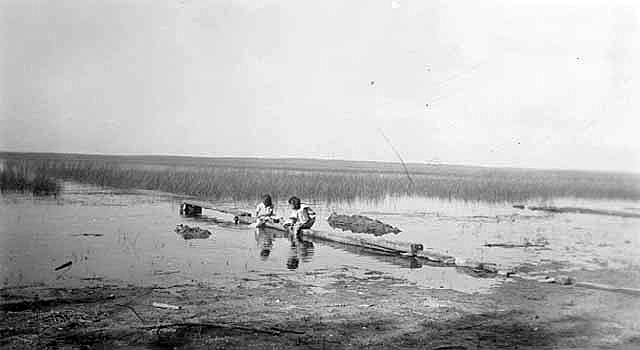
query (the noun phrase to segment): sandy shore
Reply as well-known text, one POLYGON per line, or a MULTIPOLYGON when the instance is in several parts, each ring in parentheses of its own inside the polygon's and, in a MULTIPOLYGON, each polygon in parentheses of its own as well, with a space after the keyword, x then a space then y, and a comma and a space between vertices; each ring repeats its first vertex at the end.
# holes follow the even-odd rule
POLYGON ((466 294, 444 289, 424 289, 376 271, 360 270, 354 267, 296 275, 286 274, 264 274, 249 278, 227 278, 213 285, 193 283, 155 288, 104 284, 72 289, 29 286, 2 289, 2 316, 0 320, 0 345, 3 349, 26 348, 64 348, 217 349, 277 348, 340 349, 366 348, 371 349, 634 349, 640 348, 640 297, 632 295, 510 278, 487 294, 466 294), (177 306, 181 309, 165 309, 152 306, 154 302, 177 306))

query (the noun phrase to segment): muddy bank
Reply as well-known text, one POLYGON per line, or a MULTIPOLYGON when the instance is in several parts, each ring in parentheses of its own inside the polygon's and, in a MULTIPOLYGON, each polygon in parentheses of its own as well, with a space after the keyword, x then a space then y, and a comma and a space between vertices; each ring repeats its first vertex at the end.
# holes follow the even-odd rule
POLYGON ((410 349, 420 347, 435 349, 542 349, 636 348, 640 346, 637 311, 640 306, 640 298, 611 292, 537 283, 533 281, 509 280, 487 294, 466 294, 443 289, 423 289, 379 272, 344 268, 296 274, 258 274, 249 278, 231 279, 215 284, 190 283, 156 288, 112 285, 99 285, 76 289, 38 287, 6 288, 1 291, 0 347, 5 348, 137 348, 220 348, 231 349, 260 348, 296 348, 319 349, 375 348, 410 349), (153 302, 181 307, 176 309, 153 307, 153 302))

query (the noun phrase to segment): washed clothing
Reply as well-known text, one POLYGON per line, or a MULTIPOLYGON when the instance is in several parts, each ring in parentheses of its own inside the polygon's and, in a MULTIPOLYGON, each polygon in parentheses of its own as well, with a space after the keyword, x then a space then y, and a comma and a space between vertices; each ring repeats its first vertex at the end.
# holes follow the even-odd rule
POLYGON ((300 209, 296 210, 292 210, 290 217, 294 224, 298 224, 303 225, 308 223, 313 220, 314 222, 315 220, 315 212, 308 207, 301 207, 300 209))
POLYGON ((257 206, 256 211, 256 216, 259 217, 265 217, 272 216, 274 215, 273 208, 274 207, 268 207, 263 204, 265 203, 261 203, 257 206))

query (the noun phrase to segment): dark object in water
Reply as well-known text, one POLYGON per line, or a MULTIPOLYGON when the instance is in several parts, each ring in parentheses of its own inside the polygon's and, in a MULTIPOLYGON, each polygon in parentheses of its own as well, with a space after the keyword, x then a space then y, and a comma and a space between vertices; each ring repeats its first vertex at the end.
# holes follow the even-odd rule
POLYGON ((180 207, 180 215, 183 215, 189 217, 193 217, 198 216, 202 214, 202 207, 188 203, 183 203, 180 207))
POLYGON ((518 205, 513 205, 513 208, 519 209, 523 209, 521 210, 525 209, 525 206, 520 204, 516 204, 518 205))
POLYGON ((58 271, 65 268, 70 266, 72 265, 72 261, 69 261, 55 268, 54 271, 58 271))
POLYGON ((640 218, 640 214, 614 210, 607 210, 586 208, 576 207, 566 207, 544 206, 529 206, 528 209, 535 211, 542 211, 554 213, 571 213, 584 214, 603 215, 620 217, 629 218, 640 218))
POLYGON ((250 217, 251 213, 239 210, 218 208, 213 205, 213 204, 205 202, 193 200, 189 200, 183 202, 180 206, 180 215, 191 217, 197 217, 202 215, 202 210, 207 209, 215 211, 222 213, 233 215, 237 217, 241 217, 246 216, 250 217))
POLYGON ((575 279, 571 277, 563 275, 562 276, 558 276, 556 279, 556 283, 563 285, 571 285, 575 284, 575 279))
POLYGON ((487 247, 492 247, 513 248, 523 248, 534 247, 543 248, 550 244, 547 239, 543 236, 539 236, 532 241, 525 237, 522 243, 485 243, 484 246, 487 247))
POLYGON ((522 244, 506 243, 487 243, 483 245, 486 247, 493 247, 512 248, 517 248, 538 247, 547 247, 545 246, 549 243, 538 243, 526 242, 522 244))
POLYGON ((562 275, 561 276, 553 277, 546 276, 545 279, 539 281, 549 283, 553 283, 563 285, 574 285, 576 282, 574 278, 568 276, 562 275))
POLYGON ((93 237, 100 237, 104 236, 104 234, 86 233, 81 233, 79 234, 72 234, 72 236, 76 236, 93 237))
POLYGON ((344 231, 350 231, 356 233, 367 233, 379 236, 390 233, 398 234, 402 230, 374 219, 360 215, 345 215, 332 213, 327 220, 329 224, 332 228, 338 228, 344 231))
POLYGON ((185 240, 192 239, 205 239, 209 238, 212 234, 210 231, 196 227, 190 227, 187 225, 182 224, 178 224, 175 229, 175 232, 181 235, 185 240))

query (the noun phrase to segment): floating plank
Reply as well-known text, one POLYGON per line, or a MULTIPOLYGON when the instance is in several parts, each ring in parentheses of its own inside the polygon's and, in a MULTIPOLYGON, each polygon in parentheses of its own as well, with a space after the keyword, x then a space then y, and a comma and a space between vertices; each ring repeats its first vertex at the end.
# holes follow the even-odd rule
POLYGON ((374 237, 344 233, 330 232, 310 229, 312 230, 303 230, 303 235, 309 237, 360 247, 366 248, 377 251, 397 254, 424 259, 431 262, 435 262, 445 264, 455 264, 455 258, 445 254, 435 252, 430 249, 425 251, 422 244, 383 239, 383 238, 374 237))
POLYGON ((181 215, 192 216, 196 216, 201 214, 203 209, 207 209, 216 211, 222 213, 233 215, 238 217, 245 216, 251 216, 251 213, 245 211, 228 209, 218 208, 213 205, 213 204, 205 202, 192 200, 186 200, 181 204, 180 211, 181 215))
POLYGON ((532 243, 528 242, 526 243, 521 244, 515 243, 485 243, 484 246, 487 247, 492 247, 511 248, 527 248, 534 247, 543 248, 547 246, 547 244, 541 243, 532 243))
POLYGON ((198 216, 202 214, 202 207, 196 206, 198 205, 193 205, 189 203, 182 203, 180 206, 180 215, 183 215, 189 217, 193 217, 198 216))
MULTIPOLYGON (((595 209, 591 208, 575 207, 567 207, 545 206, 528 206, 527 209, 534 211, 541 211, 553 213, 564 213, 585 214, 600 215, 621 217, 626 218, 640 218, 640 214, 622 211, 614 210, 595 209)), ((517 206, 517 208, 522 208, 525 206, 517 206)))
POLYGON ((180 310, 183 308, 180 306, 178 306, 164 303, 154 302, 152 304, 153 307, 164 309, 175 310, 180 310))
POLYGON ((430 248, 428 249, 417 252, 416 257, 424 259, 431 262, 435 262, 445 264, 456 264, 456 259, 452 256, 436 252, 430 248))
POLYGON ((55 268, 54 271, 58 271, 67 267, 71 266, 73 264, 72 261, 69 261, 55 268))
POLYGON ((573 285, 580 287, 600 290, 620 293, 627 294, 631 295, 640 296, 640 289, 633 288, 617 287, 601 284, 586 282, 577 282, 573 285))
POLYGON ((371 249, 388 253, 405 254, 412 256, 416 256, 423 248, 422 244, 411 243, 407 242, 395 241, 374 237, 370 237, 361 235, 351 234, 343 232, 333 232, 310 229, 308 230, 303 230, 303 236, 313 238, 324 240, 355 246, 371 249))

